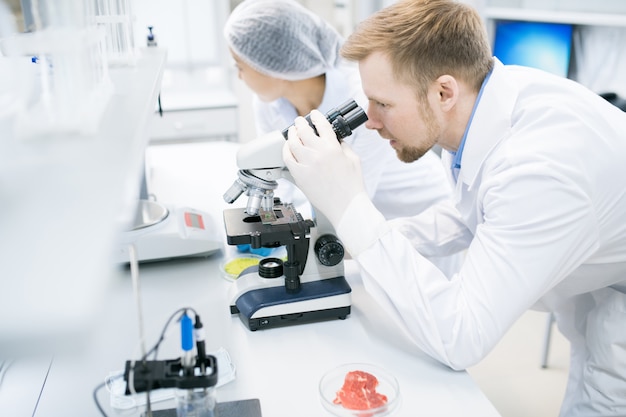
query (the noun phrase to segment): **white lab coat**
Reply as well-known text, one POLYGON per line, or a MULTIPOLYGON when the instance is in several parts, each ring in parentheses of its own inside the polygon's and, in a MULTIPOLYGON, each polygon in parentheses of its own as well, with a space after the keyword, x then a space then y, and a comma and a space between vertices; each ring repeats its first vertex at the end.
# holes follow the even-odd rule
MULTIPOLYGON (((455 369, 463 369, 483 359, 524 311, 532 307, 555 311, 559 328, 572 344, 572 364, 561 416, 626 415, 626 215, 626 114, 585 88, 570 81, 523 67, 504 67, 498 60, 481 97, 468 132, 452 204, 439 204, 414 218, 386 221, 362 194, 351 203, 338 225, 338 235, 361 267, 365 287, 424 352, 455 369), (447 280, 424 256, 467 247, 466 258, 458 274, 447 280)), ((443 156, 445 166, 450 166, 451 156, 446 152, 443 156)))
MULTIPOLYGON (((381 138, 376 131, 367 129, 363 124, 349 136, 344 139, 360 158, 367 193, 379 211, 388 219, 404 216, 413 216, 420 213, 435 203, 449 199, 453 193, 446 177, 445 170, 438 155, 431 151, 418 161, 409 164, 400 161, 388 141, 381 138)), ((320 112, 325 113, 352 98, 366 111, 368 102, 362 90, 358 68, 355 63, 344 62, 326 73, 326 86, 322 102, 319 107, 320 112)), ((268 103, 260 101, 255 95, 254 102, 254 112, 258 133, 263 134, 276 130, 281 130, 292 124, 297 115, 295 108, 284 98, 268 103)), ((432 259, 450 277, 460 266, 462 254, 449 255, 432 259)), ((284 201, 301 201, 305 198, 300 192, 294 190, 283 182, 276 193, 284 201)))

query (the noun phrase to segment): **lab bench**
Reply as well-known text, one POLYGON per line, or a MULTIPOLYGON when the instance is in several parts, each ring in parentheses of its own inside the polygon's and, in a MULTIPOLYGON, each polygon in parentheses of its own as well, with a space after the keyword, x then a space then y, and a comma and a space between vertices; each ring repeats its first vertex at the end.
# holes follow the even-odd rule
MULTIPOLYGON (((232 247, 226 246, 220 251, 208 257, 141 264, 139 268, 141 302, 147 347, 154 345, 170 314, 183 307, 191 307, 199 313, 205 326, 207 351, 215 351, 222 348, 228 352, 236 369, 236 378, 217 389, 218 402, 259 399, 263 416, 326 416, 319 399, 318 383, 325 372, 343 363, 371 363, 386 369, 398 379, 402 400, 395 416, 495 416, 499 414, 467 373, 453 371, 420 353, 388 318, 363 288, 357 265, 349 259, 345 263, 347 279, 352 288, 352 310, 347 319, 295 325, 252 332, 245 327, 238 317, 230 314, 228 292, 231 283, 220 274, 220 262, 232 253, 232 247)), ((122 369, 126 360, 140 358, 138 315, 128 268, 122 268, 111 279, 110 291, 103 295, 104 310, 85 338, 83 348, 69 355, 58 355, 52 362, 35 416, 49 416, 65 414, 99 415, 91 396, 94 388, 111 372, 122 369)), ((226 205, 220 197, 236 176, 234 162, 237 144, 230 142, 202 142, 155 146, 149 148, 152 193, 164 202, 175 202, 205 210, 216 218, 216 227, 223 228, 220 215, 226 205)), ((159 359, 177 358, 180 354, 178 327, 173 325, 159 352, 159 359)), ((109 416, 138 416, 142 410, 117 410, 110 408, 107 390, 100 390, 98 397, 109 416)), ((173 407, 173 400, 151 404, 153 409, 173 407)), ((11 383, 12 374, 8 371, 4 383, 11 383)), ((42 360, 41 370, 49 364, 42 360)))
MULTIPOLYGON (((345 275, 352 289, 351 314, 344 320, 334 320, 254 331, 249 331, 237 317, 230 314, 228 291, 232 283, 222 276, 219 265, 235 249, 225 245, 212 256, 139 264, 139 304, 135 300, 129 267, 121 266, 100 271, 98 280, 105 279, 106 285, 98 285, 98 296, 89 298, 98 314, 89 315, 89 324, 62 350, 51 350, 44 344, 37 345, 39 355, 17 359, 5 372, 0 387, 0 415, 10 414, 15 417, 73 415, 96 416, 100 414, 92 397, 94 390, 109 375, 123 369, 126 361, 141 358, 139 310, 144 318, 145 346, 150 347, 157 341, 169 317, 179 308, 192 307, 201 317, 205 327, 207 352, 226 349, 236 369, 235 379, 217 388, 217 402, 259 399, 263 417, 317 416, 326 415, 319 398, 318 383, 325 372, 344 363, 371 363, 387 369, 399 382, 401 403, 394 416, 466 416, 495 417, 500 415, 467 373, 453 371, 420 353, 377 305, 364 289, 357 266, 351 259, 345 262, 345 275)), ((163 203, 191 207, 210 213, 215 227, 223 231, 222 211, 232 207, 223 202, 222 195, 237 176, 236 155, 239 144, 226 141, 214 141, 149 146, 146 152, 148 191, 163 203)), ((172 359, 180 355, 178 326, 171 326, 159 351, 158 359, 172 359)), ((111 407, 108 392, 104 389, 96 393, 108 416, 141 416, 144 408, 120 410, 111 407)), ((99 261, 103 254, 91 254, 92 258, 81 261, 85 269, 93 273, 90 261, 99 261)), ((152 410, 173 407, 173 400, 152 403, 152 410)), ((134 154, 134 160, 128 173, 137 172, 140 159, 134 154)), ((75 298, 82 298, 83 294, 64 287, 75 298)), ((53 236, 48 239, 49 246, 59 237, 53 236)), ((92 275, 82 275, 88 284, 92 275)), ((64 255, 64 248, 58 248, 58 253, 64 255)), ((48 270, 53 265, 40 265, 48 270)))

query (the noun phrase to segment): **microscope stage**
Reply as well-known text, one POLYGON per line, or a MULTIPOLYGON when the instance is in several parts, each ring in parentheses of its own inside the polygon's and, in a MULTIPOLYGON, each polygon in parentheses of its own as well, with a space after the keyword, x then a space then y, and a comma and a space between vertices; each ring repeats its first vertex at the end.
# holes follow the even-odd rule
POLYGON ((304 222, 301 217, 295 210, 291 204, 285 205, 276 205, 272 211, 261 211, 259 215, 250 215, 245 212, 243 208, 224 210, 223 214, 227 237, 227 243, 231 245, 246 244, 251 242, 251 238, 255 236, 285 236, 291 235, 294 224, 303 223, 313 225, 312 221, 304 222))

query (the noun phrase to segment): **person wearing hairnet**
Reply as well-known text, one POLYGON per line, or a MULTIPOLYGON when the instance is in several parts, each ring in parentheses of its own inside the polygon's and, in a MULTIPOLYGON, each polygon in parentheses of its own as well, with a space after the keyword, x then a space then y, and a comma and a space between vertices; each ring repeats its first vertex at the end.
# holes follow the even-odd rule
MULTIPOLYGON (((239 76, 255 94, 253 104, 258 133, 262 134, 290 126, 297 115, 304 116, 314 109, 325 112, 353 98, 366 110, 367 102, 362 91, 357 66, 340 58, 339 50, 344 40, 330 24, 294 0, 245 0, 234 9, 225 24, 224 35, 239 72, 239 76)), ((385 218, 416 215, 436 202, 451 198, 451 188, 447 181, 439 156, 431 151, 419 161, 408 163, 398 161, 394 152, 378 134, 361 126, 345 139, 361 160, 366 191, 385 218)), ((462 253, 433 259, 449 275, 459 267, 462 253)), ((283 182, 280 186, 282 198, 298 193, 283 182)))
POLYGON ((406 0, 394 4, 365 19, 343 45, 341 55, 358 63, 364 90, 369 100, 367 128, 378 130, 403 161, 416 161, 435 144, 441 145, 448 178, 454 185, 454 205, 437 204, 416 217, 387 221, 365 192, 359 161, 349 147, 340 145, 321 112, 311 113, 319 137, 303 118, 296 118, 282 156, 295 181, 313 205, 327 216, 351 256, 358 262, 365 288, 408 333, 420 349, 454 369, 465 369, 483 359, 513 324, 529 307, 554 311, 558 326, 571 345, 570 372, 560 416, 626 416, 626 185, 626 114, 579 83, 531 68, 503 65, 491 52, 484 25, 473 7, 451 0, 406 0), (423 256, 435 252, 445 253, 467 247, 463 265, 452 278, 446 277, 423 256))

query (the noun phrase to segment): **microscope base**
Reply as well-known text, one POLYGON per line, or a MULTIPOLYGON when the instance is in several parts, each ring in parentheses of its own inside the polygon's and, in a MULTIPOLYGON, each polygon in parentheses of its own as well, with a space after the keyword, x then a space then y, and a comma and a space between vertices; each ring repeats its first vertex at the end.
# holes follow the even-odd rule
POLYGON ((339 277, 303 283, 297 293, 288 293, 283 286, 255 289, 247 292, 239 296, 234 305, 230 306, 231 314, 239 314, 240 319, 248 329, 252 331, 276 327, 334 319, 344 319, 350 314, 351 306, 351 289, 345 278, 339 277))
POLYGON ((346 306, 327 310, 305 312, 256 318, 252 319, 239 315, 240 319, 249 330, 254 331, 261 329, 265 329, 286 326, 290 325, 323 321, 334 319, 346 319, 350 312, 350 306, 346 306))

